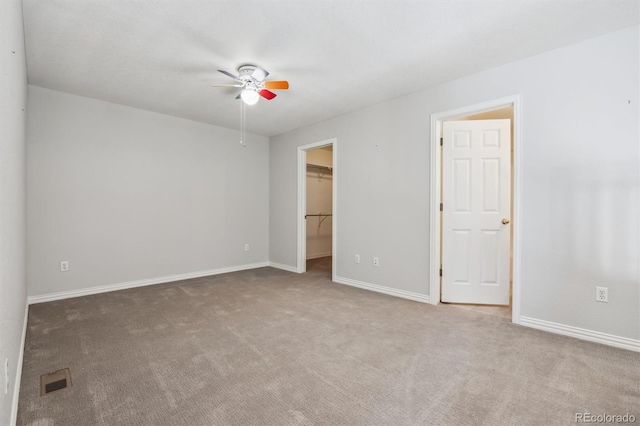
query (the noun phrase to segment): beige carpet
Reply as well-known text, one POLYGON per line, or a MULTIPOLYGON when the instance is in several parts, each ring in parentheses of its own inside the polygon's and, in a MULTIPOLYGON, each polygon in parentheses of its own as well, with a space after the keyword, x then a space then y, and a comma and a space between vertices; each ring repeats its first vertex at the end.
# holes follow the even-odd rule
POLYGON ((424 425, 549 425, 574 424, 575 413, 634 414, 640 423, 640 354, 512 325, 507 319, 453 306, 431 306, 331 283, 327 258, 309 264, 310 272, 302 275, 266 268, 34 305, 30 307, 18 416, 18 425, 424 425), (73 387, 39 397, 39 375, 67 367, 71 368, 73 387))

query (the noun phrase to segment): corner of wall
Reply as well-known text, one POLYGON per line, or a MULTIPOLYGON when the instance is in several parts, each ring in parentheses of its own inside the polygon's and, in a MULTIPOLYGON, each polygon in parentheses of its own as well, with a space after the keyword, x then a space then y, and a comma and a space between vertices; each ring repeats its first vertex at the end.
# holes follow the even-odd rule
POLYGON ((0 322, 0 361, 4 368, 4 362, 8 363, 9 374, 8 393, 1 392, 0 405, 0 424, 15 424, 19 394, 22 354, 24 344, 27 290, 26 277, 26 110, 27 82, 22 5, 20 0, 0 1, 0 26, 3 30, 0 39, 0 51, 12 53, 3 57, 3 71, 0 75, 0 138, 2 145, 0 152, 0 233, 2 240, 0 247, 0 322))

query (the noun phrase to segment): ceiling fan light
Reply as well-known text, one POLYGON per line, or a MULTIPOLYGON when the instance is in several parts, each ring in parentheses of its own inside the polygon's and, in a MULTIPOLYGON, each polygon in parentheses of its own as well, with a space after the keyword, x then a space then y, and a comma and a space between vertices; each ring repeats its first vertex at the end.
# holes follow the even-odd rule
POLYGON ((259 94, 254 90, 248 89, 241 91, 241 99, 248 105, 253 105, 257 103, 259 99, 259 94))

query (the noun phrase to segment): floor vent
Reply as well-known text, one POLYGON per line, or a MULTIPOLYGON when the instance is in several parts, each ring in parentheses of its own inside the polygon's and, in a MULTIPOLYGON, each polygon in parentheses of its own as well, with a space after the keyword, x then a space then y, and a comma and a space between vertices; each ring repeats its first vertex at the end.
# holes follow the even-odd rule
POLYGON ((71 377, 69 368, 65 368, 51 373, 45 374, 41 376, 40 385, 40 392, 41 396, 63 389, 67 388, 71 386, 71 377))

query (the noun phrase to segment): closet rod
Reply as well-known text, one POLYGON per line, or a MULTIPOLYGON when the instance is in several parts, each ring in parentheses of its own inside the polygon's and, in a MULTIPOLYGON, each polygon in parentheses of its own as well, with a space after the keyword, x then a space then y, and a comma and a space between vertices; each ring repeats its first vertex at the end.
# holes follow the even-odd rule
POLYGON ((305 216, 305 220, 308 217, 323 217, 332 216, 332 214, 308 214, 306 215, 305 216))

